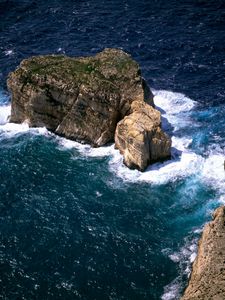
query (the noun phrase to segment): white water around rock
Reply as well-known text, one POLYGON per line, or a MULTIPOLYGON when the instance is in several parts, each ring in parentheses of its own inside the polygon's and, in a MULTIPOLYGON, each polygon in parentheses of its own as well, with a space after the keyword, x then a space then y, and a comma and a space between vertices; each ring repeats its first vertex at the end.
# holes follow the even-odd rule
MULTIPOLYGON (((155 185, 160 185, 175 181, 192 176, 196 177, 198 181, 205 185, 215 189, 218 193, 218 202, 225 203, 225 185, 224 154, 223 149, 214 146, 207 156, 195 153, 191 146, 192 144, 192 137, 188 135, 180 137, 176 132, 180 129, 184 129, 194 123, 191 117, 192 110, 196 108, 197 103, 184 95, 179 93, 175 93, 171 91, 160 90, 154 92, 154 100, 156 107, 160 109, 162 116, 163 126, 172 136, 172 155, 171 159, 162 163, 156 163, 148 167, 145 172, 140 172, 136 170, 129 170, 123 163, 123 159, 118 150, 114 150, 114 144, 98 148, 93 148, 88 145, 82 144, 59 137, 55 136, 59 149, 70 149, 75 148, 81 155, 89 157, 109 157, 108 164, 109 170, 127 182, 145 182, 155 185)), ((0 108, 0 133, 9 138, 13 137, 17 134, 22 134, 29 131, 34 134, 53 135, 44 128, 30 128, 26 123, 18 124, 8 123, 11 106, 2 101, 0 108)), ((197 237, 192 240, 188 240, 184 241, 184 245, 179 252, 173 253, 168 252, 167 255, 174 262, 186 267, 182 269, 182 272, 190 273, 190 267, 196 255, 197 247, 197 237)), ((165 287, 164 293, 160 299, 167 300, 177 299, 180 291, 179 276, 172 283, 165 287)))

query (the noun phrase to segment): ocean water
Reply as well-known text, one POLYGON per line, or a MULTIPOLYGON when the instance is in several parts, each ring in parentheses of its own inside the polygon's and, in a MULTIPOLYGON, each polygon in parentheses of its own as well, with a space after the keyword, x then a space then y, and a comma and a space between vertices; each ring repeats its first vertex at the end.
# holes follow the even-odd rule
POLYGON ((32 1, 0 0, 0 299, 135 299, 166 300, 179 299, 188 281, 192 263, 196 257, 197 243, 204 224, 209 220, 214 209, 225 202, 224 144, 225 84, 225 6, 224 1, 158 1, 132 0, 96 1, 68 0, 32 1), (163 127, 172 137, 172 160, 152 165, 144 173, 126 168, 122 163, 122 158, 113 144, 96 149, 58 137, 43 128, 30 128, 25 124, 8 124, 10 112, 10 96, 6 88, 7 73, 14 70, 22 59, 34 55, 53 53, 64 53, 72 56, 91 55, 107 47, 116 47, 131 53, 141 66, 143 75, 153 91, 155 104, 162 113, 163 127))

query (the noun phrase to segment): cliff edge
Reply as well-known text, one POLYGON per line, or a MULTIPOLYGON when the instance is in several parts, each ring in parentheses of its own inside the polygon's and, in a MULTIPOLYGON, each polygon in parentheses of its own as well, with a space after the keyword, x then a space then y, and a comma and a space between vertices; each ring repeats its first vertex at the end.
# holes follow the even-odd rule
POLYGON ((223 206, 215 210, 212 221, 205 225, 202 236, 199 242, 198 254, 194 262, 191 275, 188 286, 185 291, 184 295, 180 300, 224 300, 225 298, 225 207, 223 206))

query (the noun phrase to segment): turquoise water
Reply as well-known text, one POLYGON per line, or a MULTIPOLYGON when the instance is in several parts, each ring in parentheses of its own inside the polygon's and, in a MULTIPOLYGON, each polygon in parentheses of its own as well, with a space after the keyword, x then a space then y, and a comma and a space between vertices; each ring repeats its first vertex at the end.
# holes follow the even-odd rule
POLYGON ((225 67, 224 54, 225 23, 223 1, 217 1, 141 1, 79 1, 31 1, 1 0, 0 6, 0 211, 0 299, 61 299, 104 300, 135 299, 166 300, 179 299, 187 282, 197 249, 197 243, 204 224, 211 218, 211 212, 225 201, 224 147, 225 143, 224 124, 225 105, 224 82, 225 67), (6 89, 7 72, 14 70, 22 59, 34 55, 53 53, 64 53, 72 56, 91 55, 106 47, 117 47, 131 53, 141 66, 143 75, 153 91, 155 104, 162 113, 163 129, 172 136, 172 159, 162 164, 154 164, 144 173, 127 169, 122 162, 122 158, 113 144, 96 149, 57 137, 43 128, 30 128, 25 124, 10 124, 7 120, 10 113, 10 96, 6 89))
MULTIPOLYGON (((224 186, 223 155, 221 151, 207 143, 210 137, 202 141, 201 136, 205 137, 201 119, 206 113, 210 120, 212 115, 222 113, 217 109, 207 112, 198 108, 197 104, 183 95, 165 91, 154 91, 156 104, 160 107, 164 102, 164 125, 173 136, 173 159, 163 164, 155 164, 144 173, 128 170, 122 163, 122 158, 113 145, 96 149, 55 136, 43 128, 29 129, 26 124, 19 125, 6 123, 0 127, 1 175, 1 253, 4 275, 2 283, 6 288, 3 292, 17 293, 40 298, 47 294, 49 298, 60 297, 68 298, 75 294, 77 297, 98 298, 117 297, 131 299, 139 299, 151 296, 156 299, 175 299, 183 289, 190 271, 190 263, 195 258, 197 240, 203 224, 210 216, 211 211, 223 201, 223 191, 219 189, 224 186), (173 125, 168 127, 167 120, 173 125)), ((2 94, 1 119, 6 119, 7 107, 7 100, 2 94)))

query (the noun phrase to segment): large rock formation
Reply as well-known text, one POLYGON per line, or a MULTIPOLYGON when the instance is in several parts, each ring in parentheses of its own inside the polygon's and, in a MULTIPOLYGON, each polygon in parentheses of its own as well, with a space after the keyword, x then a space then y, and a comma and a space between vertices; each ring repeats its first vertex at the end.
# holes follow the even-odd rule
POLYGON ((131 106, 133 112, 127 116, 117 124, 116 132, 115 137, 115 145, 120 151, 124 156, 124 163, 130 168, 136 168, 143 171, 149 163, 154 162, 165 159, 169 157, 170 153, 171 142, 167 135, 162 131, 160 127, 161 123, 161 117, 160 112, 155 109, 144 102, 140 102, 134 101, 131 106))
POLYGON ((153 95, 142 77, 138 64, 126 53, 121 50, 113 49, 105 49, 104 51, 92 57, 71 58, 61 55, 53 55, 32 57, 22 61, 20 65, 14 72, 10 73, 7 83, 12 95, 12 103, 11 122, 20 123, 25 121, 31 126, 43 126, 59 135, 75 140, 89 143, 94 146, 101 146, 114 140, 117 123, 132 113, 130 117, 133 121, 130 128, 126 125, 127 130, 120 130, 123 126, 119 123, 116 132, 118 136, 116 145, 125 156, 125 163, 131 167, 136 167, 142 170, 152 161, 164 159, 170 155, 170 139, 160 130, 160 113, 153 109, 153 95), (140 135, 144 136, 142 142, 133 135, 134 127, 137 133, 140 127, 140 135), (126 142, 122 144, 122 137, 123 131, 126 136, 126 142), (131 151, 132 145, 136 150, 131 151), (134 125, 137 120, 139 124, 134 125))
POLYGON ((181 300, 224 300, 225 298, 225 207, 223 206, 215 211, 213 215, 213 220, 204 227, 203 233, 201 238, 199 242, 199 246, 198 253, 197 257, 193 264, 193 268, 189 283, 187 288, 181 300))

